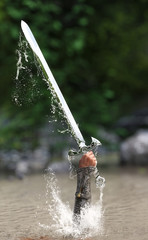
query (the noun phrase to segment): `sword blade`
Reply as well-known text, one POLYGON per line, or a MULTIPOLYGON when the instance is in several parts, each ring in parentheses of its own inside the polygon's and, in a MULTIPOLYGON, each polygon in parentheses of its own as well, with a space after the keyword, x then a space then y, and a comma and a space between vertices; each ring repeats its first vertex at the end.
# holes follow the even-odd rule
POLYGON ((67 120, 67 122, 70 127, 72 131, 72 134, 77 142, 80 148, 84 147, 85 145, 85 141, 71 112, 67 104, 59 87, 48 65, 44 57, 36 40, 31 30, 27 24, 23 21, 21 21, 21 27, 25 37, 31 48, 35 54, 40 65, 45 75, 47 81, 50 86, 54 91, 60 103, 60 105, 67 120))

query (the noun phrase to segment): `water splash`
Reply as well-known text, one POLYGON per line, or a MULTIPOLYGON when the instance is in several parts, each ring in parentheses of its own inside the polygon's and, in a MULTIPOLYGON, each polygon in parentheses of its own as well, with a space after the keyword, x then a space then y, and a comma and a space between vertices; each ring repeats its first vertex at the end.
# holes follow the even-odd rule
POLYGON ((17 67, 16 74, 14 82, 15 88, 13 91, 12 98, 15 103, 19 106, 21 106, 26 105, 31 103, 32 104, 35 100, 39 98, 43 95, 41 90, 42 88, 40 87, 41 83, 40 78, 41 73, 39 73, 39 69, 35 67, 35 59, 29 46, 28 43, 20 33, 18 45, 18 49, 16 51, 17 60, 16 67, 17 67))
POLYGON ((16 65, 17 67, 17 71, 15 79, 18 80, 19 78, 20 71, 23 69, 26 69, 26 66, 23 66, 23 62, 22 60, 24 56, 26 62, 28 62, 28 56, 27 52, 28 44, 25 40, 22 40, 22 38, 21 33, 19 37, 18 49, 16 51, 17 57, 18 55, 18 60, 16 65))
POLYGON ((104 187, 100 188, 100 198, 95 204, 88 208, 84 209, 81 213, 81 221, 79 225, 73 222, 73 211, 70 207, 69 203, 68 202, 64 203, 61 198, 61 192, 58 186, 58 182, 56 177, 54 173, 50 170, 47 171, 49 172, 45 175, 46 187, 45 199, 46 203, 46 210, 51 218, 50 225, 40 222, 39 225, 42 229, 46 230, 53 233, 51 234, 55 236, 53 237, 69 237, 85 239, 85 238, 97 236, 103 234, 103 213, 104 213, 102 205, 103 203, 103 188, 104 187))

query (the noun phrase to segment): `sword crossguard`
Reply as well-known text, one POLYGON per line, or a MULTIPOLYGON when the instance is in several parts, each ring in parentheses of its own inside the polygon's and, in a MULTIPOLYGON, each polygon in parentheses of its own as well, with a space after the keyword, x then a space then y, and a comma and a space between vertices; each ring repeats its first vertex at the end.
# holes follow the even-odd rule
POLYGON ((73 150, 69 150, 68 155, 71 156, 75 156, 80 154, 84 154, 94 149, 98 146, 102 144, 101 143, 98 139, 91 137, 92 141, 90 145, 86 146, 84 142, 80 142, 79 146, 79 150, 77 151, 73 150))

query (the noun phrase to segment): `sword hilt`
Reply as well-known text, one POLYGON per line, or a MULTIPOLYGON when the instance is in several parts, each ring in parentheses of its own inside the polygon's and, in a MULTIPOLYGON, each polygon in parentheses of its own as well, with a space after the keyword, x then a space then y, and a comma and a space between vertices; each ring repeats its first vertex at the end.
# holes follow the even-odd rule
POLYGON ((85 142, 80 142, 79 145, 79 149, 78 151, 74 150, 69 150, 68 155, 71 156, 75 156, 80 154, 84 154, 95 149, 97 146, 101 145, 101 143, 98 139, 91 137, 92 141, 90 145, 87 146, 86 147, 85 142))
MULTIPOLYGON (((73 160, 73 164, 75 165, 78 164, 79 159, 78 158, 84 154, 88 153, 87 152, 95 150, 97 146, 101 145, 101 142, 95 138, 91 137, 92 141, 90 145, 86 146, 85 143, 86 142, 80 142, 79 146, 79 150, 78 151, 74 150, 69 150, 68 154, 70 159, 73 160), (77 163, 75 164, 75 160, 77 163)), ((105 178, 101 177, 97 168, 96 166, 94 169, 94 175, 96 183, 96 187, 99 188, 105 186, 105 178)))

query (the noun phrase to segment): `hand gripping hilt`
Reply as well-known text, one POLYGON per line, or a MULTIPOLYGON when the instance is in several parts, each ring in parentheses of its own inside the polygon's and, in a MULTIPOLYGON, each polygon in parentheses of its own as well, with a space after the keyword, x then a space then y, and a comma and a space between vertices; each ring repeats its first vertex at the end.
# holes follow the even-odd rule
MULTIPOLYGON (((101 143, 98 139, 91 137, 92 141, 90 145, 86 146, 84 142, 80 142, 79 146, 79 150, 78 151, 74 150, 70 150, 68 153, 69 157, 71 157, 75 159, 75 157, 76 157, 83 154, 87 153, 87 152, 95 150, 97 146, 101 145, 101 143)), ((106 186, 105 185, 105 178, 101 177, 97 168, 97 167, 92 168, 94 169, 93 174, 95 178, 96 183, 96 187, 98 188, 106 186)))

